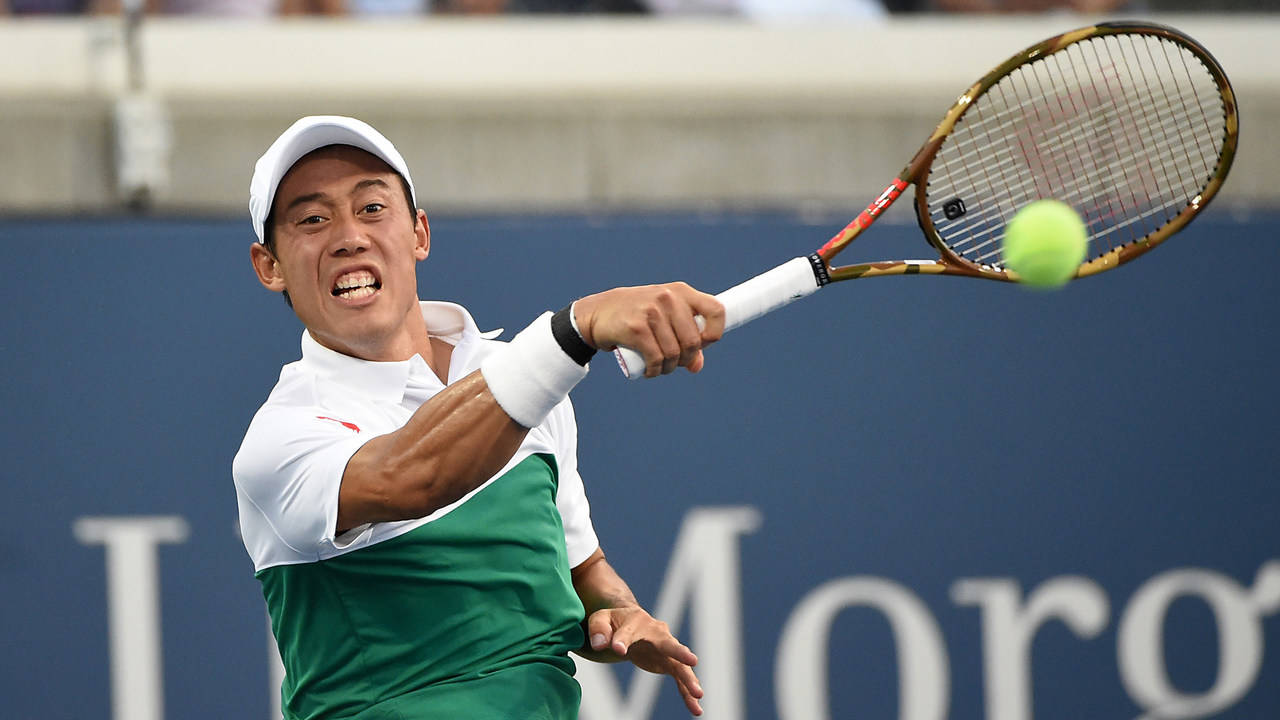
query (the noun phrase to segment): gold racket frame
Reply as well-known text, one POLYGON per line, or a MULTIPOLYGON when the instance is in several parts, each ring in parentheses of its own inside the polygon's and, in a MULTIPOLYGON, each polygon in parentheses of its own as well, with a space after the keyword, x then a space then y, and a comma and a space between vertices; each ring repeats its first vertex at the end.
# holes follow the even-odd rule
POLYGON ((926 176, 935 156, 956 124, 977 98, 1017 68, 1053 54, 1081 41, 1108 35, 1131 34, 1162 37, 1186 48, 1204 64, 1220 90, 1225 112, 1224 137, 1217 165, 1206 184, 1171 221, 1149 234, 1082 263, 1074 277, 1087 277, 1123 264, 1147 252, 1187 225, 1217 194, 1228 174, 1236 152, 1238 133, 1237 107, 1233 90, 1221 66, 1205 47, 1171 27, 1149 23, 1121 21, 1103 23, 1070 31, 1038 43, 1013 56, 989 72, 962 94, 947 112, 932 134, 891 185, 854 220, 816 252, 827 265, 831 281, 891 275, 929 274, 960 275, 1006 281, 1018 281, 1017 273, 965 260, 945 244, 929 216, 926 194, 920 190, 920 181, 926 176), (915 185, 917 219, 928 240, 941 254, 940 261, 884 261, 834 267, 829 262, 865 229, 910 185, 915 185))

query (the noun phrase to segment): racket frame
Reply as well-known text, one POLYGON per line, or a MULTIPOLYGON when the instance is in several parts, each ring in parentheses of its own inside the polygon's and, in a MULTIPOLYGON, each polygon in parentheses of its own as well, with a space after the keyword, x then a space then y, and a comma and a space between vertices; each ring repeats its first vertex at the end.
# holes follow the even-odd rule
MULTIPOLYGON (((1016 272, 966 260, 944 243, 929 214, 927 194, 920 189, 934 159, 954 127, 976 99, 1016 69, 1087 39, 1109 35, 1134 34, 1165 38, 1192 52, 1210 73, 1219 90, 1224 112, 1224 137, 1216 166, 1202 189, 1169 221, 1145 236, 1112 249, 1081 264, 1074 277, 1084 277, 1117 267, 1149 251, 1189 223, 1217 195, 1234 159, 1238 136, 1238 122, 1235 95, 1220 65, 1203 46, 1174 29, 1146 22, 1107 22, 1070 31, 1031 46, 996 67, 962 93, 921 148, 893 182, 852 221, 813 254, 791 260, 717 295, 726 306, 726 331, 807 296, 831 282, 866 277, 920 274, 956 275, 1017 282, 1016 272), (912 185, 916 185, 915 204, 917 220, 929 243, 940 253, 938 260, 900 260, 833 266, 830 261, 863 232, 912 185)), ((644 376, 645 362, 636 351, 619 346, 614 352, 624 376, 633 379, 644 376)))
POLYGON ((967 260, 950 248, 937 230, 928 210, 928 197, 920 184, 927 176, 934 158, 959 120, 980 96, 1016 69, 1085 40, 1109 35, 1135 34, 1165 38, 1192 52, 1208 70, 1219 90, 1224 104, 1224 139, 1217 165, 1204 187, 1168 222, 1146 236, 1114 248, 1081 264, 1074 277, 1087 277, 1123 264, 1145 253, 1179 231, 1216 196, 1228 173, 1235 155, 1238 138, 1238 118, 1234 92, 1221 66, 1206 48, 1180 32, 1166 26, 1146 22, 1116 21, 1076 29, 1045 40, 1023 50, 990 71, 963 93, 946 113, 929 138, 889 186, 856 217, 815 252, 827 268, 817 279, 820 285, 835 281, 891 275, 936 274, 965 276, 1015 282, 1019 279, 1013 271, 967 260), (911 186, 915 185, 915 208, 918 223, 928 241, 941 255, 937 260, 878 261, 842 266, 833 266, 831 260, 869 226, 911 186))

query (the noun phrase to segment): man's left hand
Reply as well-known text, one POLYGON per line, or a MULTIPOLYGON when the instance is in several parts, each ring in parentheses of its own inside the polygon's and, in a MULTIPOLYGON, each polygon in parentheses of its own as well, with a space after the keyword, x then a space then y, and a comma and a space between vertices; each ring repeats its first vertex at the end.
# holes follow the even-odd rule
POLYGON ((672 676, 687 707, 693 715, 699 716, 703 713, 699 700, 703 696, 703 690, 693 670, 697 662, 696 655, 672 635, 666 622, 655 619, 639 606, 598 610, 590 615, 587 622, 588 642, 593 651, 609 653, 620 659, 626 659, 645 671, 672 676))

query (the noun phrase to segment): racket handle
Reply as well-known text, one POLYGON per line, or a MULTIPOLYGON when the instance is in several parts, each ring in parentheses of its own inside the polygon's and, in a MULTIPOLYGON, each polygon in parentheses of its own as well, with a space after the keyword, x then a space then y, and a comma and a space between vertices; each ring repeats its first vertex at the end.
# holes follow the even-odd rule
MULTIPOLYGON (((815 256, 797 257, 720 293, 716 297, 725 307, 725 332, 729 331, 815 292, 820 286, 819 273, 825 273, 825 264, 815 256)), ((628 379, 644 377, 645 364, 642 355, 629 348, 620 347, 613 351, 623 374, 628 379)), ((695 320, 701 330, 705 324, 702 316, 696 316, 695 320)))

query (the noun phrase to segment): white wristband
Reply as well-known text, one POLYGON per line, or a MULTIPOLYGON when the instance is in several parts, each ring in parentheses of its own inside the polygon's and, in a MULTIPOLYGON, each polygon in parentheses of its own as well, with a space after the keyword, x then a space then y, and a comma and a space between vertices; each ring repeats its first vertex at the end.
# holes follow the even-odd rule
POLYGON ((531 428, 538 426, 551 411, 588 372, 588 367, 579 365, 562 350, 552 333, 550 321, 552 313, 546 311, 504 347, 492 353, 482 361, 480 369, 488 387, 497 402, 510 417, 524 427, 531 428))

